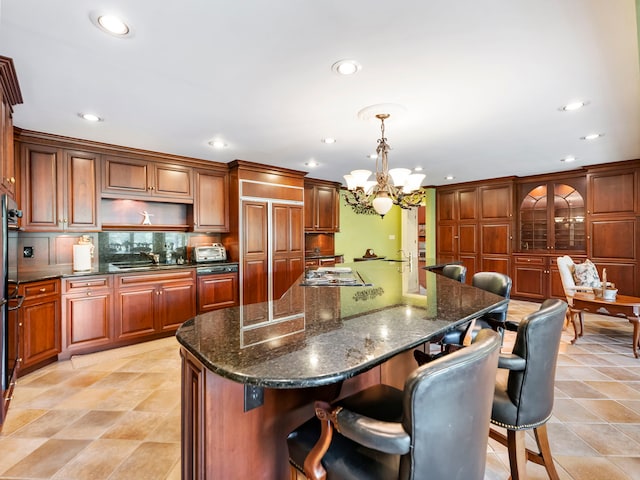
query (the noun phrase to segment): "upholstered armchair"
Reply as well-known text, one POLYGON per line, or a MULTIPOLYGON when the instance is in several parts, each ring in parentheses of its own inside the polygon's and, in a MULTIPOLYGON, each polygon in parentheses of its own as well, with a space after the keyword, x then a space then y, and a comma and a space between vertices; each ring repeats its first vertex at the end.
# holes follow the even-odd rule
POLYGON ((595 266, 592 267, 586 263, 577 265, 586 266, 586 276, 587 280, 584 285, 577 285, 575 279, 576 264, 570 256, 565 255, 556 259, 556 261, 566 299, 568 306, 566 317, 567 323, 572 323, 574 330, 574 338, 571 343, 575 343, 579 337, 583 335, 584 331, 584 324, 583 311, 573 308, 573 296, 578 292, 593 293, 595 287, 600 286, 600 280, 595 266))
POLYGON ((490 416, 501 336, 488 329, 478 334, 472 345, 418 368, 407 378, 403 391, 384 385, 374 386, 332 405, 322 402, 316 402, 316 416, 292 432, 287 439, 293 479, 302 471, 308 479, 415 479, 448 480, 453 479, 482 480, 484 476, 490 416), (455 457, 455 461, 446 461, 455 457))
POLYGON ((556 364, 567 305, 563 300, 551 299, 543 302, 539 310, 524 317, 519 324, 512 353, 500 356, 491 420, 492 424, 506 429, 506 435, 491 428, 490 436, 508 448, 512 480, 526 480, 526 461, 530 460, 545 467, 551 480, 558 480, 549 445, 546 427, 546 422, 551 418, 554 399, 554 387, 556 364), (525 448, 525 431, 533 430, 539 453, 525 448))

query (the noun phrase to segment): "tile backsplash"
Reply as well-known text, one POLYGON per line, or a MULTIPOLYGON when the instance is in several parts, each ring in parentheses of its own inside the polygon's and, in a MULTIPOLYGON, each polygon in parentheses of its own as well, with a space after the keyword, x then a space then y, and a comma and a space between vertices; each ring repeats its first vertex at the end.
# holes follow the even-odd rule
POLYGON ((187 253, 188 237, 186 233, 176 232, 157 232, 142 231, 138 232, 102 232, 98 234, 98 246, 100 262, 105 263, 140 260, 144 259, 142 253, 156 253, 160 255, 160 263, 174 263, 181 258, 187 261, 187 253))

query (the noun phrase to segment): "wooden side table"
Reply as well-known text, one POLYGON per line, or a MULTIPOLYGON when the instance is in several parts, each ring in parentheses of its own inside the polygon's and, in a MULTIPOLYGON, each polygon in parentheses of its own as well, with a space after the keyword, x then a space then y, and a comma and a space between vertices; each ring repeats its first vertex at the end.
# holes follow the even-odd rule
MULTIPOLYGON (((573 298, 573 308, 591 313, 617 317, 627 318, 629 322, 633 325, 633 351, 635 358, 639 358, 638 349, 640 345, 640 298, 636 297, 621 295, 617 295, 616 300, 605 300, 602 298, 597 298, 594 294, 586 293, 576 293, 573 298)), ((576 337, 572 343, 577 340, 577 332, 576 337)))

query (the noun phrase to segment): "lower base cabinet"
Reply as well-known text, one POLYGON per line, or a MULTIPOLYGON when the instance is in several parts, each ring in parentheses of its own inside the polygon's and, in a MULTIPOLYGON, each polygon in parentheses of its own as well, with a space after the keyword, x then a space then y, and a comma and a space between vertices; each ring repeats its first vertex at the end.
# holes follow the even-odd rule
POLYGON ((88 276, 72 278, 66 278, 62 280, 62 317, 65 321, 62 330, 62 350, 59 356, 60 359, 68 359, 71 355, 87 353, 108 348, 113 341, 113 275, 104 276, 88 276))
MULTIPOLYGON (((550 297, 561 298, 565 297, 561 279, 556 262, 557 255, 551 256, 519 255, 514 255, 514 264, 512 276, 513 282, 511 297, 529 300, 543 300, 550 297)), ((579 259, 576 255, 574 259, 579 259)))
POLYGON ((123 341, 149 339, 162 336, 177 329, 182 323, 196 315, 196 293, 195 270, 176 270, 169 273, 129 274, 115 276, 116 289, 115 328, 114 341, 118 342, 123 341))
POLYGON ((210 311, 239 305, 238 273, 223 273, 225 274, 203 275, 197 277, 197 313, 200 314, 210 311))
POLYGON ((60 296, 60 283, 58 279, 26 283, 19 286, 18 294, 24 296, 22 306, 18 311, 18 327, 20 331, 20 357, 19 376, 30 372, 47 363, 56 360, 61 350, 61 319, 60 296))

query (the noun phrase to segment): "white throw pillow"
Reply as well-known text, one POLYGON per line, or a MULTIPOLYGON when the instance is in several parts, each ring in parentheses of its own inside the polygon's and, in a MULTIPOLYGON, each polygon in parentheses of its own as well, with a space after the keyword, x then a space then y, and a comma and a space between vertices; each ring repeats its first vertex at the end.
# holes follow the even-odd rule
POLYGON ((597 269, 595 265, 588 259, 584 262, 579 264, 575 264, 573 274, 575 282, 577 286, 596 287, 600 287, 601 283, 597 269))

